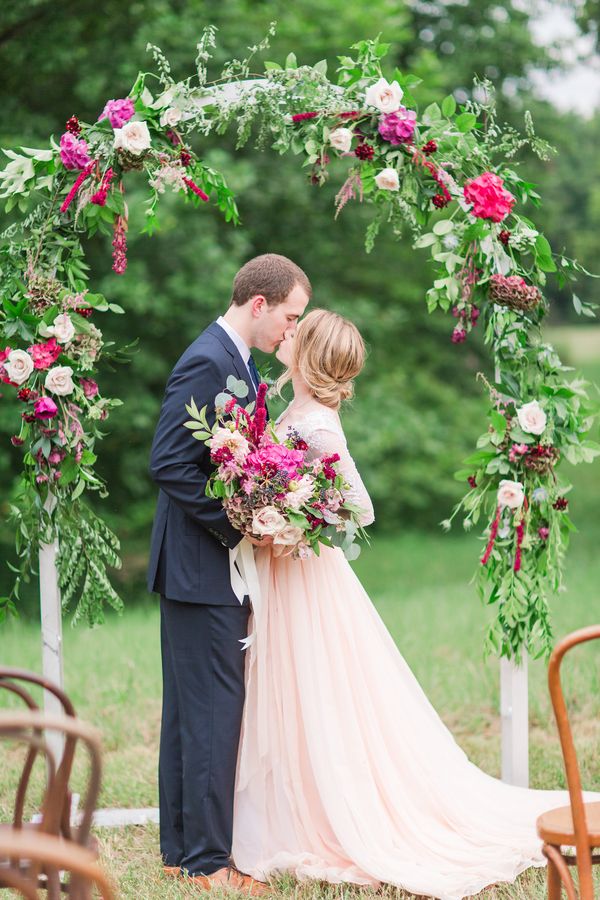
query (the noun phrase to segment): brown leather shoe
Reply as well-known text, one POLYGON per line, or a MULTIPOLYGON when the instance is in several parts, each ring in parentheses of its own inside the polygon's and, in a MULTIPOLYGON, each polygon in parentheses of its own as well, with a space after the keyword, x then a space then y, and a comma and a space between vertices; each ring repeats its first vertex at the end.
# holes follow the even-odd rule
POLYGON ((250 876, 243 874, 233 867, 225 867, 209 875, 188 876, 185 882, 196 885, 202 890, 210 892, 213 888, 230 890, 245 893, 251 896, 263 896, 271 892, 267 883, 257 881, 250 876))
POLYGON ((167 876, 174 877, 179 877, 181 873, 180 866, 171 866, 163 865, 163 874, 167 876))

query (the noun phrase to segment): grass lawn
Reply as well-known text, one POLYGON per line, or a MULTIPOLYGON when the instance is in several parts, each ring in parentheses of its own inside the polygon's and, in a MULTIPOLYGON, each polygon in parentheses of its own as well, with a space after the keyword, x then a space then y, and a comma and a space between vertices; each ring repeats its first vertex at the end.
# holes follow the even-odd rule
MULTIPOLYGON (((481 660, 481 641, 487 611, 480 605, 472 586, 468 584, 477 556, 477 541, 471 536, 429 536, 407 533, 393 536, 377 536, 356 565, 359 574, 402 651, 438 711, 472 759, 487 772, 498 776, 500 769, 498 662, 481 660)), ((101 629, 65 629, 65 684, 81 717, 101 728, 104 749, 104 776, 101 806, 156 806, 156 768, 161 694, 157 604, 152 602, 131 607, 121 619, 113 615, 101 629)), ((100 830, 104 860, 125 898, 177 898, 194 892, 180 883, 166 883, 160 874, 156 827, 134 827, 117 831, 100 830)), ((581 648, 567 666, 567 682, 586 788, 600 790, 600 655, 597 647, 581 648)), ((557 636, 600 618, 594 593, 600 578, 600 559, 590 535, 581 535, 573 546, 567 590, 553 605, 557 636)), ((531 786, 549 788, 564 786, 561 759, 546 688, 544 663, 531 663, 531 786)), ((40 670, 39 630, 35 623, 10 622, 2 634, 1 662, 40 670)), ((522 875, 516 885, 488 890, 481 897, 544 898, 544 873, 533 871, 522 875)), ((0 769, 0 820, 8 818, 17 762, 16 750, 0 769)), ((300 886, 284 879, 279 885, 282 895, 332 897, 353 892, 347 889, 300 886)), ((401 699, 391 714, 402 717, 401 699)), ((399 891, 389 891, 399 898, 408 896, 399 891)))
MULTIPOLYGON (((439 713, 474 762, 495 777, 500 774, 500 738, 498 661, 482 661, 481 646, 488 611, 480 605, 470 580, 481 549, 474 534, 426 535, 405 531, 392 535, 374 534, 373 543, 354 565, 403 654, 439 713)), ((64 628, 65 684, 80 716, 98 727, 103 734, 104 772, 101 806, 157 806, 156 772, 161 691, 157 602, 132 604, 122 618, 111 616, 103 627, 93 630, 64 628)), ((552 601, 556 637, 600 619, 600 563, 596 501, 600 479, 599 464, 575 469, 572 513, 581 533, 575 535, 568 561, 566 591, 552 601)), ((195 896, 198 892, 180 882, 166 881, 160 872, 157 828, 134 827, 115 831, 99 830, 104 863, 125 899, 158 900, 195 896)), ((597 644, 575 650, 565 666, 566 683, 585 788, 600 790, 600 649, 597 644)), ((543 662, 530 663, 530 762, 532 787, 564 788, 562 762, 546 685, 546 671, 543 662)), ((0 662, 41 670, 39 628, 36 623, 9 622, 0 633, 0 662)), ((545 872, 532 870, 523 874, 515 884, 492 888, 479 895, 487 899, 542 900, 545 896, 545 872)), ((277 882, 276 898, 338 898, 365 894, 358 889, 312 884, 302 885, 285 878, 277 882)), ((9 819, 18 763, 16 750, 6 754, 0 769, 0 821, 9 819)), ((384 895, 400 900, 409 896, 397 889, 387 889, 384 895)), ((398 697, 398 707, 389 713, 402 718, 402 700, 398 697)), ((597 364, 589 374, 600 383, 600 369, 597 364)), ((83 780, 83 766, 76 772, 76 779, 83 780)))

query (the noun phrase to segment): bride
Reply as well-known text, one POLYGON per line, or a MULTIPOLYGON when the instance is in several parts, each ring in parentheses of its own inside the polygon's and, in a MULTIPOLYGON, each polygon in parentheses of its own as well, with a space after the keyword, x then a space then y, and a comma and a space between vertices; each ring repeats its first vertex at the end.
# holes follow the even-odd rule
MULTIPOLYGON (((458 900, 498 881, 511 881, 527 867, 545 865, 534 822, 541 812, 568 802, 567 794, 513 787, 485 774, 468 760, 427 699, 340 549, 323 547, 320 556, 302 560, 276 555, 270 545, 257 549, 256 561, 265 611, 256 638, 247 655, 246 695, 237 771, 232 855, 237 868, 259 880, 284 871, 298 878, 376 886, 383 882, 444 900, 458 900)), ((339 414, 340 403, 352 396, 352 382, 362 369, 366 351, 356 326, 332 312, 314 309, 299 324, 295 336, 282 342, 276 355, 287 368, 279 383, 292 380, 295 397, 274 426, 281 439, 293 428, 309 444, 309 454, 338 453, 342 471, 367 524, 373 521, 373 507, 347 448, 339 414)))

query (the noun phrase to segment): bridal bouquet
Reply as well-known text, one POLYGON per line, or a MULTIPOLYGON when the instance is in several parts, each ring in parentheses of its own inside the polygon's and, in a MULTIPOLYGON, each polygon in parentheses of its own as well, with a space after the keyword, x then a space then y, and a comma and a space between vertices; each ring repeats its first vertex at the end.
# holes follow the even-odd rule
MULTIPOLYGON (((292 429, 284 441, 279 440, 267 422, 265 400, 267 385, 263 383, 258 388, 256 404, 241 407, 236 396, 223 392, 216 397, 216 421, 211 427, 206 418, 206 405, 199 412, 193 399, 186 408, 192 419, 185 424, 197 439, 203 440, 210 449, 212 462, 217 466, 208 483, 205 494, 222 500, 230 522, 238 530, 257 539, 272 536, 275 553, 303 559, 320 552, 320 543, 341 548, 348 559, 356 559, 361 551, 355 538, 365 535, 359 521, 360 509, 347 498, 348 485, 339 470, 339 455, 316 457, 309 463, 306 458, 307 444, 292 429)), ((247 385, 231 378, 227 388, 236 391, 242 384, 247 395, 247 385)))

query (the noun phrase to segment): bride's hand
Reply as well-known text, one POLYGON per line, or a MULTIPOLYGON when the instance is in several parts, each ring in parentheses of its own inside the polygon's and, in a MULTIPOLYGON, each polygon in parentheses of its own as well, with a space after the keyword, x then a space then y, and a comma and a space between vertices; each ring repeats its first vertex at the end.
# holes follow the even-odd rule
POLYGON ((259 547, 267 546, 273 543, 273 536, 265 536, 259 539, 249 534, 244 535, 252 545, 259 547))

